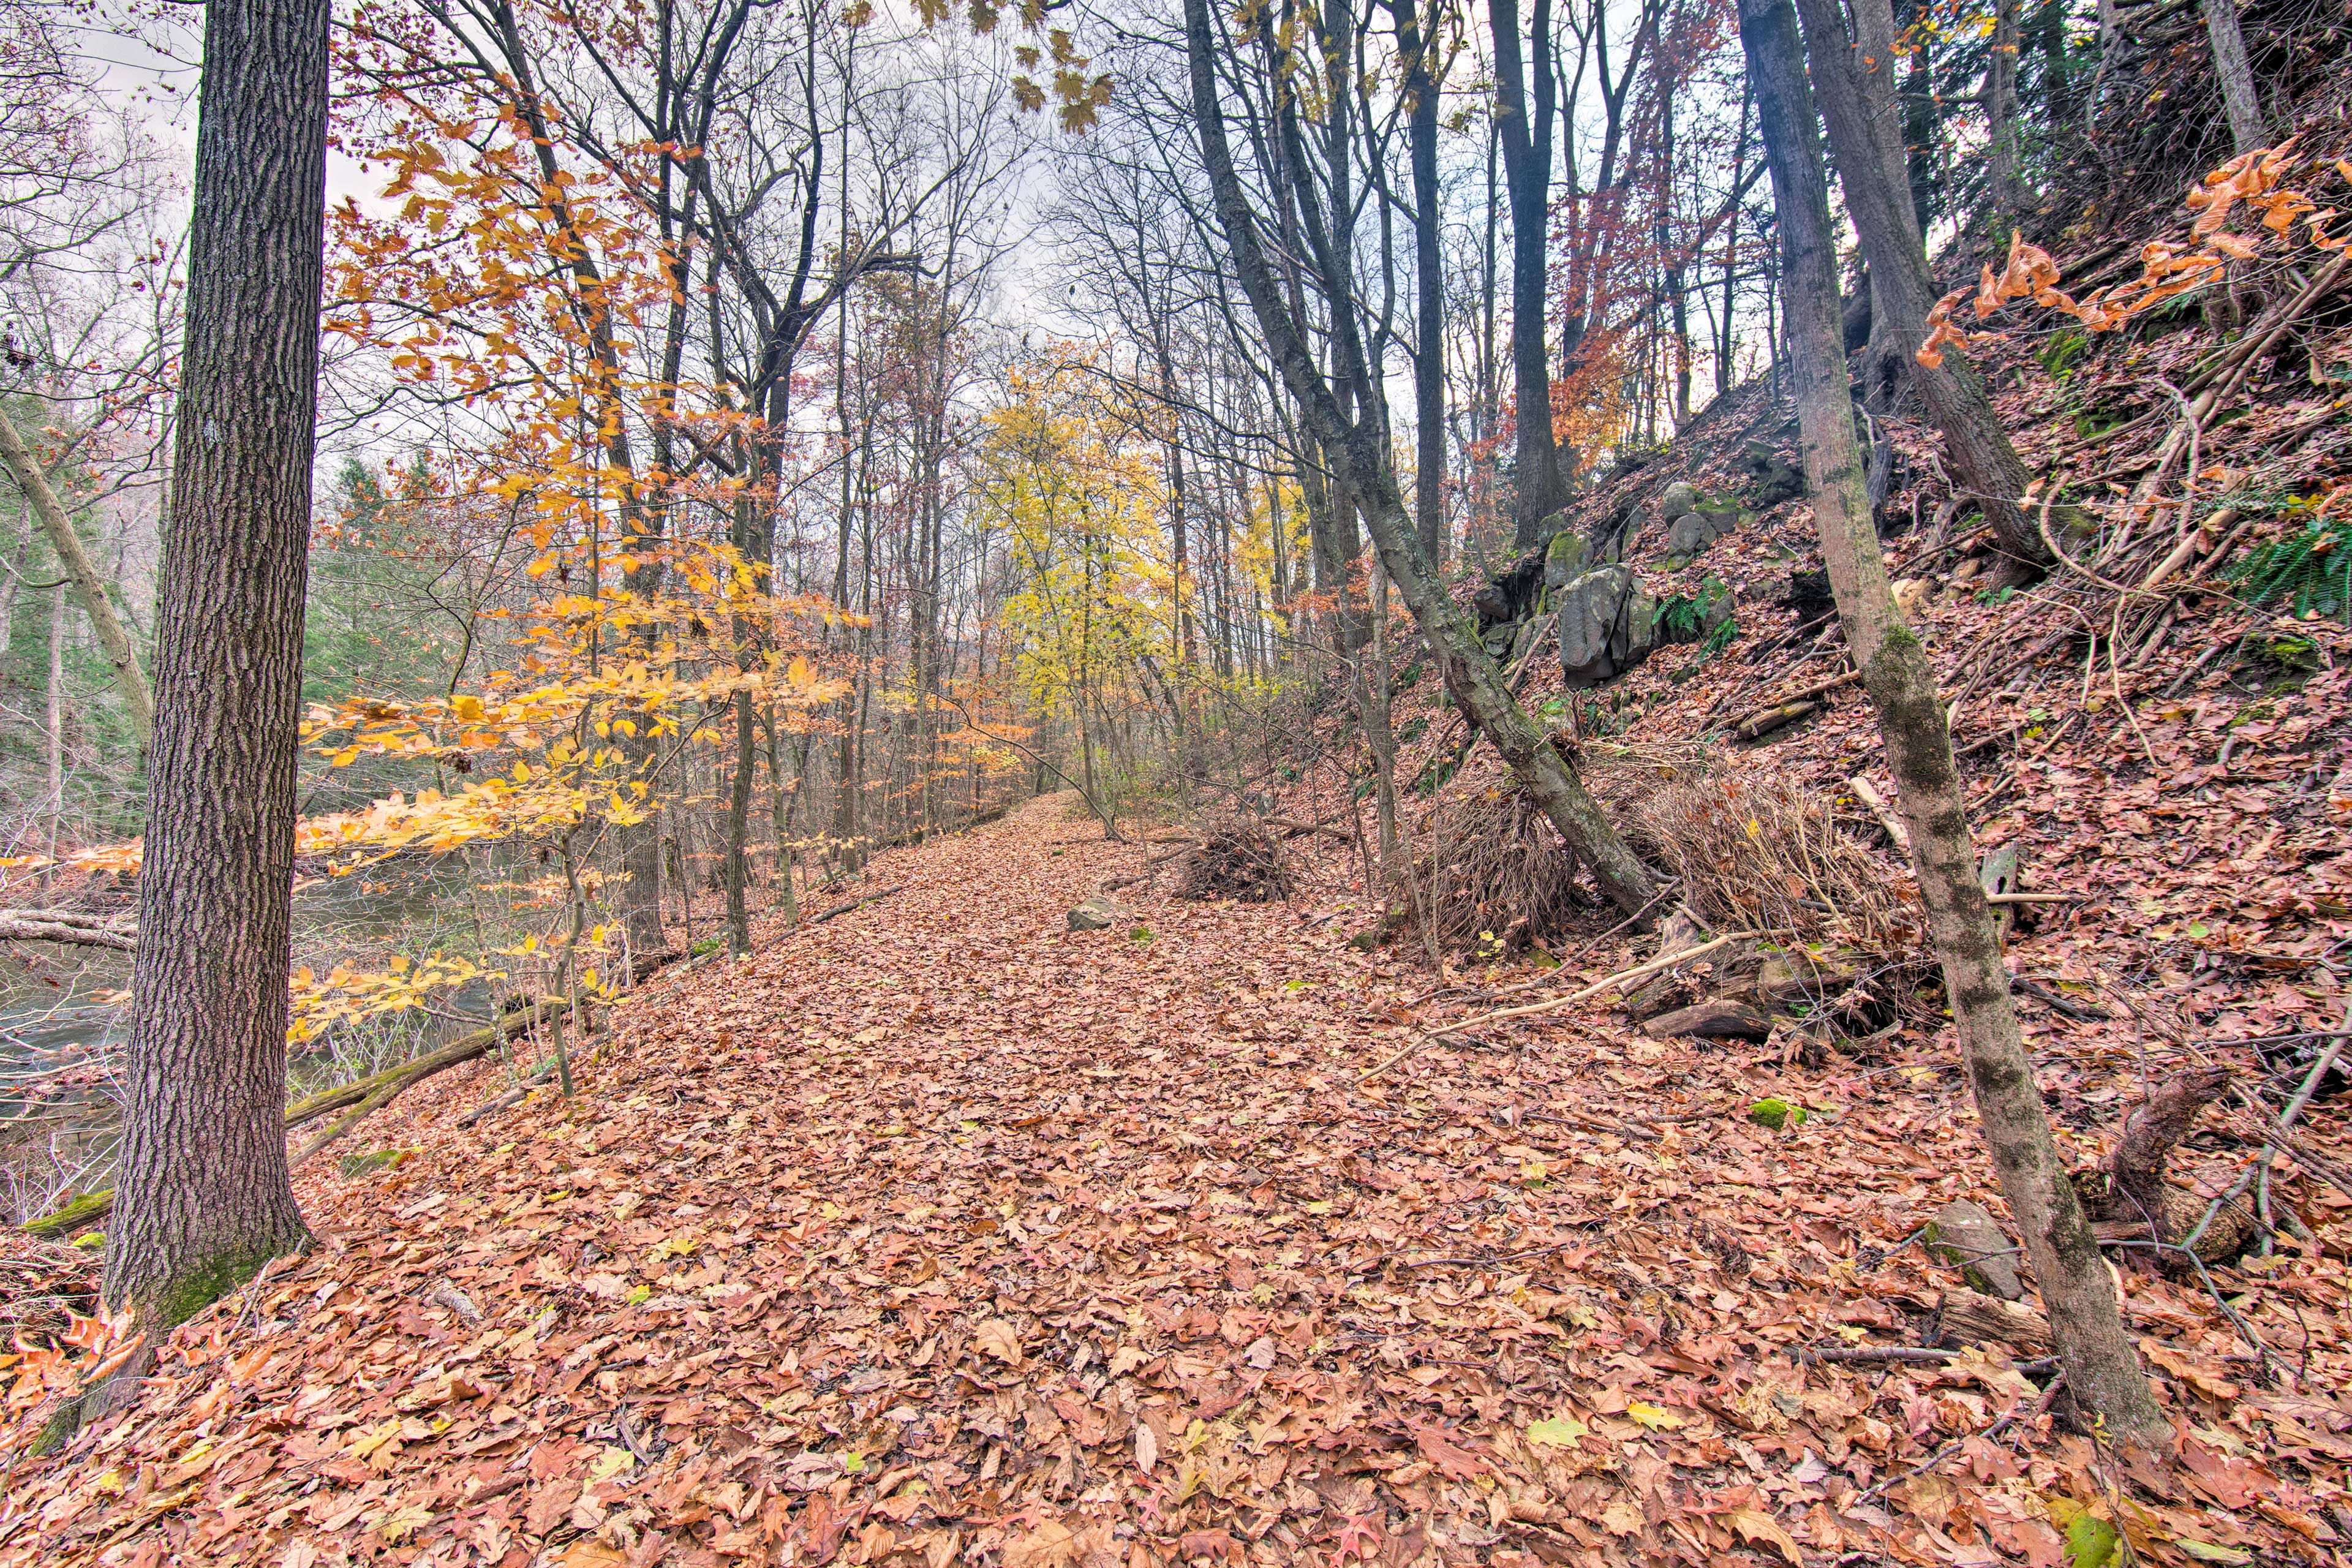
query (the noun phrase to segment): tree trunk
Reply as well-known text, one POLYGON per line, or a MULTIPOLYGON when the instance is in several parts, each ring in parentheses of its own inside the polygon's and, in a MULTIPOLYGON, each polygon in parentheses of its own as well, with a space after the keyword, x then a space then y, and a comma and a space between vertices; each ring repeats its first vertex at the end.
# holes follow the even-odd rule
POLYGON ((183 432, 172 479, 172 524, 163 544, 155 654, 156 717, 133 976, 128 1102, 103 1294, 160 1331, 184 1321, 278 1257, 307 1245, 308 1232, 291 1193, 284 1137, 285 1066, 299 719, 316 404, 327 109, 329 6, 321 0, 215 0, 207 5, 178 426, 183 432))
POLYGON ((2202 0, 2202 9, 2236 152, 2242 153, 2269 145, 2271 135, 2246 52, 2235 0, 2202 0))
POLYGON ((61 583, 52 588, 48 631, 46 734, 47 836, 47 853, 49 864, 43 867, 42 886, 45 892, 49 889, 59 847, 63 800, 63 730, 65 721, 63 647, 67 623, 65 584, 61 583))
POLYGON ((2023 206, 2025 198, 2021 186, 2021 153, 2016 80, 2021 38, 2018 14, 2019 0, 1996 0, 1986 77, 1989 168, 1991 205, 2000 222, 1999 237, 2005 239, 2023 206))
POLYGON ((1866 58, 1868 39, 1895 36, 1889 0, 1853 0, 1857 22, 1851 38, 1840 0, 1799 0, 1823 117, 1849 214, 1862 244, 1874 288, 1874 333, 1901 362, 1941 432, 1958 488, 1991 524, 2001 550, 2019 563, 2037 567, 2048 560, 2037 530, 2019 504, 2027 484, 2027 472, 1991 405, 1981 379, 1958 352, 1947 352, 1940 368, 1921 366, 1916 357, 1933 300, 1928 266, 1897 142, 1890 151, 1879 129, 1901 124, 1893 101, 1893 72, 1866 58))
POLYGON ((1923 648, 1895 614, 1864 487, 1838 318, 1838 294, 1825 179, 1796 22, 1788 0, 1740 0, 1740 33, 1759 100, 1785 251, 1784 300, 1808 487, 1843 628, 1872 698, 1912 844, 1916 871, 1979 1118, 2003 1193, 2018 1223, 2051 1320, 2072 1396, 2125 1443, 2156 1445, 2168 1433, 2120 1319, 2112 1280, 2059 1155, 2020 1035, 1966 817, 1966 788, 1956 769, 1947 721, 1923 648))
POLYGON ((0 463, 19 488, 75 585, 102 650, 106 655, 143 744, 153 728, 153 704, 150 688, 124 627, 113 609, 106 584, 89 557, 37 460, 5 411, 0 408, 0 463))
POLYGON ((1551 742, 1516 704, 1499 668, 1444 588, 1409 521, 1381 434, 1372 420, 1348 421, 1281 296, 1232 158, 1216 79, 1209 0, 1184 0, 1194 120, 1219 218, 1237 276, 1286 385, 1299 403, 1310 432, 1358 504, 1383 564, 1435 657, 1449 689, 1484 732, 1609 896, 1631 914, 1647 908, 1654 890, 1648 873, 1623 843, 1551 742))
POLYGON ((1414 191, 1415 268, 1418 313, 1414 360, 1417 444, 1414 491, 1416 530, 1433 566, 1443 569, 1446 552, 1443 521, 1445 455, 1444 311, 1441 252, 1442 195, 1438 172, 1439 86, 1430 63, 1436 41, 1422 37, 1411 0, 1397 0, 1395 13, 1400 49, 1407 60, 1405 88, 1410 102, 1409 143, 1414 191))
POLYGON ((1496 48, 1496 109, 1511 221, 1512 351, 1517 415, 1517 460, 1514 537, 1522 549, 1537 542, 1542 519, 1562 507, 1567 498, 1565 465, 1554 438, 1551 421, 1549 369, 1544 344, 1548 282, 1549 149, 1553 104, 1548 32, 1548 0, 1537 0, 1534 100, 1532 110, 1522 54, 1517 0, 1490 0, 1491 26, 1496 48))

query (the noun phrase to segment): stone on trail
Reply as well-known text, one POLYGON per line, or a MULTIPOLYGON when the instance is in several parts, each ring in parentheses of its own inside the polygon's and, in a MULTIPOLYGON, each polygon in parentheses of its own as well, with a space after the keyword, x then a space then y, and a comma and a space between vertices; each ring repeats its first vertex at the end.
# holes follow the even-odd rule
POLYGON ((2024 1289, 2015 1265, 2017 1247, 1988 1211, 1970 1201, 1957 1200, 1945 1205, 1927 1222, 1927 1237, 1930 1252, 1947 1263, 1960 1268, 1963 1278, 1976 1290, 2008 1301, 2021 1300, 2024 1289))
POLYGON ((1108 897, 1098 894, 1090 897, 1071 910, 1066 917, 1069 931, 1078 931, 1108 929, 1126 919, 1126 912, 1108 897))

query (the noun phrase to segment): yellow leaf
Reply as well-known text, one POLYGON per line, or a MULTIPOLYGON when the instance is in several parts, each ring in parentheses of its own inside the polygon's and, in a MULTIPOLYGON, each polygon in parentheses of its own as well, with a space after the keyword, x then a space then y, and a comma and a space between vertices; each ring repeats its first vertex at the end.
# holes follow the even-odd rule
POLYGON ((1629 1418, 1652 1430, 1676 1429, 1685 1424, 1684 1419, 1664 1408, 1637 1401, 1628 1403, 1625 1413, 1629 1418))

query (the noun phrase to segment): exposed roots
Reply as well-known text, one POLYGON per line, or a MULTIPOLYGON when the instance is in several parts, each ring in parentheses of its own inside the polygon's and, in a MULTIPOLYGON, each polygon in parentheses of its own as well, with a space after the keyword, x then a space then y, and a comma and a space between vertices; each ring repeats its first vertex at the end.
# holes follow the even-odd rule
POLYGON ((1810 797, 1786 779, 1726 770, 1701 779, 1667 784, 1631 801, 1624 814, 1629 837, 1680 876, 1686 905, 1709 925, 1780 931, 1836 941, 1885 958, 1907 954, 1919 943, 1923 926, 1908 879, 1890 876, 1885 867, 1835 825, 1828 800, 1810 797))
POLYGON ((1180 858, 1175 896, 1195 901, 1227 900, 1245 903, 1268 903, 1288 900, 1297 885, 1286 858, 1275 837, 1260 822, 1242 816, 1217 819, 1204 826, 1199 842, 1180 858))
MULTIPOLYGON (((1423 858, 1419 868, 1425 883, 1434 875, 1433 922, 1438 942, 1450 949, 1514 951, 1568 933, 1580 912, 1573 885, 1578 863, 1540 808, 1523 790, 1496 784, 1460 797, 1441 799, 1433 809, 1429 827, 1436 856, 1423 858)), ((1418 902, 1399 897, 1397 903, 1420 908, 1418 902)))

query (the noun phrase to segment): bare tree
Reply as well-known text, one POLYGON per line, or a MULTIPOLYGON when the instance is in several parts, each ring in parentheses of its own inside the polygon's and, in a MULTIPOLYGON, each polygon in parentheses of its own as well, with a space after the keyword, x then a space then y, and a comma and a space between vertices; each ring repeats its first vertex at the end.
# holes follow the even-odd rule
POLYGON ((1807 478, 1821 543, 1848 641, 1878 715, 1928 921, 1979 1118, 2004 1194, 2021 1227, 2074 1400, 2128 1444, 2156 1445, 2168 1432, 2121 1321, 2113 1283, 2062 1161, 2021 1038, 1990 908, 1978 880, 1964 783, 1956 768, 1947 719, 1924 648, 1896 615, 1863 483, 1842 335, 1826 182, 1795 15, 1787 0, 1739 0, 1740 32, 1757 96, 1782 231, 1785 308, 1807 478))
MULTIPOLYGON (((1273 271, 1233 158, 1208 0, 1185 0, 1186 39, 1195 129, 1234 273, 1286 383, 1336 476, 1353 496, 1385 566, 1442 668, 1448 688, 1483 731, 1611 898, 1632 914, 1647 908, 1654 890, 1648 873, 1622 843, 1565 760, 1516 703, 1496 665, 1438 581, 1402 504, 1376 406, 1349 415, 1314 359, 1273 271)), ((1326 300, 1342 343, 1360 342, 1349 318, 1351 291, 1334 290, 1326 300)), ((1349 374, 1362 374, 1352 346, 1346 351, 1349 374)))

